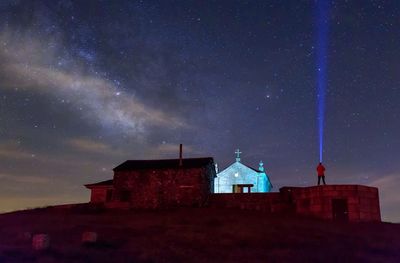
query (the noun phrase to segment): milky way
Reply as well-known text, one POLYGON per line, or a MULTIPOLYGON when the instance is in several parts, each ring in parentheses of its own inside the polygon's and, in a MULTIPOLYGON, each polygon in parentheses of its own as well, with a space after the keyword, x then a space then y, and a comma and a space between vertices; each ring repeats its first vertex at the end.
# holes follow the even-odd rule
POLYGON ((5 78, 5 88, 20 89, 34 89, 34 92, 43 92, 59 98, 63 101, 68 101, 84 115, 88 118, 99 122, 110 128, 117 128, 130 135, 136 135, 143 132, 145 124, 154 124, 158 126, 175 127, 184 126, 184 124, 176 118, 157 110, 149 108, 132 95, 120 90, 117 84, 104 77, 100 76, 97 72, 83 72, 82 66, 75 62, 71 56, 66 57, 58 54, 63 45, 55 44, 53 39, 51 48, 42 49, 49 41, 38 41, 33 38, 24 38, 12 39, 9 33, 3 35, 0 41, 2 42, 1 56, 5 62, 1 67, 5 78), (61 61, 68 61, 67 67, 61 61))

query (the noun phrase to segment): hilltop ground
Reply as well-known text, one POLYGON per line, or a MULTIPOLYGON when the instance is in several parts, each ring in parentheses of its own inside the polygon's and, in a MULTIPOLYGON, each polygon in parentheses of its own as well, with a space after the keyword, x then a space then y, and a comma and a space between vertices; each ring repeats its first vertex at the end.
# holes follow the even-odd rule
POLYGON ((400 262, 400 225, 385 223, 341 223, 283 216, 269 215, 261 212, 240 210, 220 210, 213 208, 189 208, 165 211, 140 211, 110 212, 54 209, 48 208, 23 211, 0 215, 0 262, 356 262, 400 262), (51 238, 51 247, 48 251, 38 252, 32 250, 28 233, 48 233, 51 238), (81 236, 84 231, 97 231, 100 240, 96 245, 88 246, 80 244, 81 236))

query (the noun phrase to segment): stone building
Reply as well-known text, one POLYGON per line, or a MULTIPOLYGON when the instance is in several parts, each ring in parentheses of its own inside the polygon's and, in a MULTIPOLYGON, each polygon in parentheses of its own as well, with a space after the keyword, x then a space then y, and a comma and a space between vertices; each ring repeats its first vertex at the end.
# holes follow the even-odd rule
POLYGON ((266 173, 262 161, 260 161, 258 169, 253 168, 242 163, 240 156, 241 153, 238 148, 235 153, 236 153, 236 161, 228 167, 221 171, 217 173, 217 176, 214 180, 214 193, 229 193, 254 192, 252 193, 261 192, 270 192, 272 188, 272 185, 268 175, 266 173))
MULTIPOLYGON (((381 221, 378 188, 360 185, 330 185, 303 187, 282 187, 276 193, 260 191, 259 181, 252 180, 265 171, 262 168, 262 164, 258 171, 241 164, 238 156, 235 164, 223 174, 219 173, 217 178, 213 157, 183 159, 181 150, 179 159, 153 160, 128 160, 113 169, 114 173, 114 179, 85 185, 91 192, 90 203, 103 205, 108 208, 144 208, 197 207, 207 205, 222 208, 257 210, 269 213, 279 213, 333 220, 357 222, 381 221), (221 187, 221 180, 213 180, 231 176, 237 178, 248 176, 251 180, 235 181, 227 187, 233 191, 215 193, 214 181, 221 187), (234 169, 242 174, 235 176, 234 169), (234 191, 238 185, 240 191, 234 191), (245 186, 248 191, 243 191, 245 186)), ((263 189, 270 190, 268 176, 264 173, 268 185, 263 189)))
POLYGON ((96 183, 90 184, 86 184, 85 187, 91 190, 90 202, 93 203, 100 203, 109 202, 112 200, 112 196, 114 189, 113 182, 112 178, 111 180, 108 180, 96 183))
POLYGON ((106 207, 117 208, 163 208, 181 206, 201 206, 206 203, 213 189, 213 179, 216 175, 213 158, 209 157, 205 158, 170 159, 160 160, 128 160, 113 169, 114 173, 114 179, 97 183, 84 185, 91 190, 91 203, 103 203, 106 207))

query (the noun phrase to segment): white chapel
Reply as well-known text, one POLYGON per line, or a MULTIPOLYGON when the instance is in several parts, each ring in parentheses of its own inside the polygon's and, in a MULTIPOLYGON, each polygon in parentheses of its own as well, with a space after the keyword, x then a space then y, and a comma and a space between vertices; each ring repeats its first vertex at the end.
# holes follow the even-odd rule
POLYGON ((262 161, 260 161, 258 169, 253 168, 242 163, 240 156, 241 152, 238 148, 235 152, 236 156, 236 161, 225 169, 218 173, 218 169, 216 166, 217 172, 217 176, 214 180, 214 193, 235 193, 258 192, 271 192, 272 186, 269 177, 266 173, 262 161))

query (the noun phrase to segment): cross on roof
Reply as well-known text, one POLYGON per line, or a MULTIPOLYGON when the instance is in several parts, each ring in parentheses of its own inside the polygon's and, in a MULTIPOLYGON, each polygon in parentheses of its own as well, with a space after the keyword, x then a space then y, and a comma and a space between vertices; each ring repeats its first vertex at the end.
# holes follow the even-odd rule
POLYGON ((240 154, 243 153, 239 151, 241 150, 237 149, 235 152, 235 153, 237 156, 236 157, 236 161, 239 162, 240 162, 240 154))

